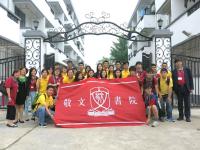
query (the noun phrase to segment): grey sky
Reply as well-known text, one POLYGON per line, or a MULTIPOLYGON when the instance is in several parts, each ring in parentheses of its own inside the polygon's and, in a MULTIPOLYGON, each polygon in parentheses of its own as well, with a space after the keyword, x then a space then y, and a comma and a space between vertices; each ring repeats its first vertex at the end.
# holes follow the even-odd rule
MULTIPOLYGON (((96 17, 100 17, 102 12, 105 12, 110 14, 110 18, 106 21, 111 21, 116 23, 120 25, 125 23, 128 24, 130 18, 133 12, 138 0, 71 0, 75 10, 80 23, 87 21, 89 21, 86 17, 85 19, 85 14, 92 12, 94 12, 94 13, 96 17)), ((93 69, 96 69, 96 65, 97 61, 101 59, 103 56, 108 57, 109 57, 110 51, 110 47, 112 46, 112 42, 116 40, 116 38, 111 36, 106 35, 104 36, 85 36, 85 58, 87 64, 91 65, 93 69)))

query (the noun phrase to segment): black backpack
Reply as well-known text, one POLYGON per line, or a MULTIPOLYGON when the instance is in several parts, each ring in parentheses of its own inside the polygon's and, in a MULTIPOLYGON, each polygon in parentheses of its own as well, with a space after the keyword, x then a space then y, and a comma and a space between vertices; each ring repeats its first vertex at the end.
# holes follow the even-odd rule
POLYGON ((5 84, 6 83, 2 82, 0 84, 0 92, 5 96, 7 96, 7 92, 6 89, 5 84))

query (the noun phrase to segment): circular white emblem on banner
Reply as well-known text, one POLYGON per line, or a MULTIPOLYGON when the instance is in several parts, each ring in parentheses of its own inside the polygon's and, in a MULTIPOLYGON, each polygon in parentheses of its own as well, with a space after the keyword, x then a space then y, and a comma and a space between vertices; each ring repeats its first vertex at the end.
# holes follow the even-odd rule
POLYGON ((91 116, 107 116, 114 115, 115 113, 113 109, 111 108, 110 107, 110 101, 109 90, 103 87, 97 87, 90 89, 90 102, 91 108, 88 112, 88 115, 91 116))

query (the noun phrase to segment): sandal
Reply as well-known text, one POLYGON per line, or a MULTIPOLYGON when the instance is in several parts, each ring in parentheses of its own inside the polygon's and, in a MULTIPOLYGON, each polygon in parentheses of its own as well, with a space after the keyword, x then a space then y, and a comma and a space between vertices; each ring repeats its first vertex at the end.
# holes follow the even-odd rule
POLYGON ((30 119, 34 121, 35 121, 35 117, 34 116, 30 119))
POLYGON ((26 123, 22 120, 19 120, 20 123, 26 123))
POLYGON ((14 121, 13 124, 17 124, 18 123, 18 119, 17 121, 14 121))
POLYGON ((11 128, 19 127, 15 124, 11 124, 13 125, 7 124, 5 124, 9 127, 13 127, 11 128))

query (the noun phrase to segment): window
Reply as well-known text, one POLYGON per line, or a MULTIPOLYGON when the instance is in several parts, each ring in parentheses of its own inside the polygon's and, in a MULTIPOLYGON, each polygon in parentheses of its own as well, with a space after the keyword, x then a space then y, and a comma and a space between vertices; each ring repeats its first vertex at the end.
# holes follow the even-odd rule
POLYGON ((15 14, 21 19, 20 22, 20 26, 21 28, 25 27, 25 15, 19 8, 15 7, 15 14))
POLYGON ((151 8, 151 14, 155 14, 155 3, 152 3, 151 8))

